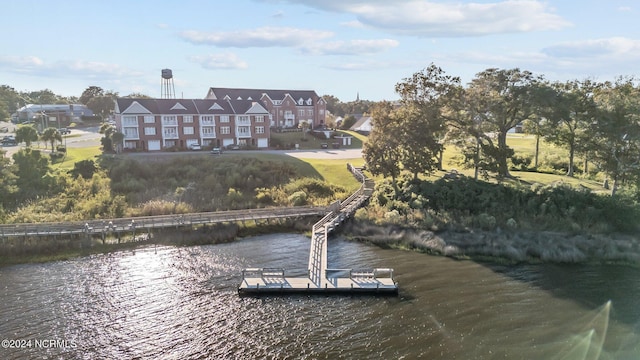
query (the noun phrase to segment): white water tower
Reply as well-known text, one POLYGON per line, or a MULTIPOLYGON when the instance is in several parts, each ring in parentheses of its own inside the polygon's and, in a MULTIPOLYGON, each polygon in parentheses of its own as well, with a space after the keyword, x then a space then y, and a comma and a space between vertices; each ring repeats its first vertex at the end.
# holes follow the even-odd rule
POLYGON ((175 98, 175 89, 173 81, 172 70, 170 69, 162 69, 161 74, 162 83, 161 84, 161 98, 170 99, 175 98))

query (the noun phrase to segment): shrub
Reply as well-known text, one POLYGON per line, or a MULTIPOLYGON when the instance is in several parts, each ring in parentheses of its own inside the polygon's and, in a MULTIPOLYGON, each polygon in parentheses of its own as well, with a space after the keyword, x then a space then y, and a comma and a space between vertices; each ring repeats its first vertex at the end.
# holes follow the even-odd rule
POLYGON ((303 191, 297 191, 289 196, 288 199, 289 203, 294 206, 301 206, 306 204, 307 202, 307 194, 303 191))

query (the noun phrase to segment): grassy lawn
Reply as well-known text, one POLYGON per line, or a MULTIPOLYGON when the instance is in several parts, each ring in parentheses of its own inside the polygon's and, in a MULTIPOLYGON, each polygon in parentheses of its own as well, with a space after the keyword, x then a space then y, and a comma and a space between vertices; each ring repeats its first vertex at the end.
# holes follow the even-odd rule
POLYGON ((74 168, 75 163, 84 160, 95 160, 97 156, 101 155, 102 153, 99 146, 92 146, 94 147, 74 148, 67 148, 67 153, 63 161, 53 164, 52 168, 56 169, 65 170, 70 170, 74 168))
MULTIPOLYGON (((250 153, 237 153, 227 152, 222 156, 227 160, 236 158, 249 157, 261 160, 283 162, 291 165, 295 167, 301 176, 321 179, 349 190, 356 190, 360 184, 354 177, 350 176, 347 170, 347 162, 357 166, 362 166, 364 162, 363 158, 355 159, 300 159, 290 156, 275 154, 258 153, 254 152, 250 153)), ((217 158, 214 155, 213 159, 217 158)))
MULTIPOLYGON (((308 133, 303 137, 302 132, 282 132, 284 133, 271 132, 271 142, 274 149, 279 143, 286 147, 286 144, 298 144, 300 150, 313 150, 320 149, 323 143, 328 144, 329 148, 332 148, 332 143, 336 141, 335 139, 319 139, 308 133)), ((352 131, 336 131, 337 134, 349 135, 353 137, 351 145, 347 146, 341 146, 341 148, 354 149, 362 148, 363 140, 367 138, 352 131)))
POLYGON ((300 159, 302 160, 310 165, 320 174, 321 174, 323 179, 328 182, 342 187, 350 191, 356 191, 360 185, 360 184, 354 177, 349 175, 347 168, 347 163, 350 163, 355 166, 362 166, 365 160, 361 159, 300 159))

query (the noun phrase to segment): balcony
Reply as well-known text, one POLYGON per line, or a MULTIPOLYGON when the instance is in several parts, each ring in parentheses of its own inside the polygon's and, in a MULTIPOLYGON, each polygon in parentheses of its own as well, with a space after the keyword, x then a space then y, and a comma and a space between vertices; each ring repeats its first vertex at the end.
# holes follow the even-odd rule
POLYGON ((163 133, 163 138, 166 139, 178 139, 179 137, 179 135, 177 131, 166 131, 166 129, 163 133))
POLYGON ((216 138, 216 133, 214 132, 201 132, 200 135, 201 138, 216 138))
POLYGON ((138 129, 137 127, 127 128, 126 127, 123 129, 124 139, 127 140, 139 140, 139 136, 138 129))

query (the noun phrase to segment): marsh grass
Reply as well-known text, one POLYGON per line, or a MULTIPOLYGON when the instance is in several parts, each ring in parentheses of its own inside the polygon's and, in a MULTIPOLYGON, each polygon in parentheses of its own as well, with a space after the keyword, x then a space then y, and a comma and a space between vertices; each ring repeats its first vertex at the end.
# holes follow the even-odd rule
POLYGON ((640 266, 640 240, 635 237, 621 234, 583 235, 569 235, 565 233, 551 232, 494 232, 484 231, 462 232, 446 231, 435 233, 430 231, 392 226, 380 226, 362 222, 351 222, 348 229, 349 236, 353 239, 382 247, 409 250, 461 259, 489 260, 493 262, 516 263, 613 263, 640 266))

